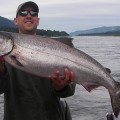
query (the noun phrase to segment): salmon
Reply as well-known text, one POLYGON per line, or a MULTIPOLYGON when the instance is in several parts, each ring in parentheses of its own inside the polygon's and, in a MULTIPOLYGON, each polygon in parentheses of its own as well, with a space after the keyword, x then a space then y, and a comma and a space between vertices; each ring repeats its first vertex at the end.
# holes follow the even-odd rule
POLYGON ((3 56, 6 62, 7 62, 16 68, 28 73, 36 75, 36 76, 47 77, 50 75, 54 75, 54 74, 56 70, 60 70, 61 76, 64 76, 64 68, 68 68, 75 73, 75 78, 73 82, 74 82, 81 85, 89 92, 96 88, 100 86, 104 86, 108 91, 110 95, 112 108, 113 108, 114 115, 117 117, 119 115, 120 109, 120 83, 114 80, 113 78, 100 63, 90 56, 82 51, 53 39, 53 38, 38 36, 40 35, 28 35, 15 33, 1 32, 0 33, 0 56, 3 56))

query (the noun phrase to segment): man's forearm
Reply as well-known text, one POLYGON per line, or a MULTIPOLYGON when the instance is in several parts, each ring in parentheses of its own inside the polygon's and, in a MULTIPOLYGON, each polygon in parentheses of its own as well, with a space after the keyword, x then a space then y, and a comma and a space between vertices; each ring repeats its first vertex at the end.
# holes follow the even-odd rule
POLYGON ((75 91, 76 83, 72 82, 68 85, 66 86, 61 90, 59 91, 55 91, 55 93, 58 97, 63 98, 68 97, 74 95, 75 91))

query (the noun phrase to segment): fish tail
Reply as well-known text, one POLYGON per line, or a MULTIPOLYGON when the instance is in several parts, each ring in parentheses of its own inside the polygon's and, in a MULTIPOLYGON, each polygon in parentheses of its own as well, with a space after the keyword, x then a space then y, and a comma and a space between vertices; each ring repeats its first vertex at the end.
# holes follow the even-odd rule
POLYGON ((116 118, 117 118, 120 112, 120 83, 119 82, 115 82, 115 85, 114 94, 110 94, 112 107, 113 111, 114 114, 116 118))

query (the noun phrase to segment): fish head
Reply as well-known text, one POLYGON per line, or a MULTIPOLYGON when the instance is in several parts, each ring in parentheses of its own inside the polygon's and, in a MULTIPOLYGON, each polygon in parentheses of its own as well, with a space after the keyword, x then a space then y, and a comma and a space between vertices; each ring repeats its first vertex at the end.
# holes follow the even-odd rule
POLYGON ((0 32, 0 56, 3 56, 8 54, 12 51, 14 43, 13 42, 13 38, 10 33, 2 32, 0 32))

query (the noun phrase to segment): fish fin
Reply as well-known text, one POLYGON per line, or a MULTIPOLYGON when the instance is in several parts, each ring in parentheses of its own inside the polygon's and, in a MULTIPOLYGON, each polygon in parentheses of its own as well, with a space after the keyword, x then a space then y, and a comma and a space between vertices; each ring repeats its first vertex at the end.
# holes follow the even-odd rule
POLYGON ((89 83, 83 83, 82 86, 89 92, 90 92, 94 89, 99 87, 100 85, 93 83, 95 84, 89 83))
POLYGON ((110 75, 111 71, 109 68, 105 68, 108 73, 109 73, 110 75))
POLYGON ((109 90, 111 101, 113 112, 116 118, 117 118, 120 112, 120 83, 119 82, 115 82, 115 86, 114 93, 116 94, 111 94, 111 93, 109 90))
POLYGON ((10 57, 15 64, 21 67, 25 67, 16 59, 16 56, 12 55, 10 57))
POLYGON ((71 37, 52 37, 52 39, 53 39, 60 42, 65 44, 71 47, 75 47, 74 46, 72 42, 73 38, 71 37))

